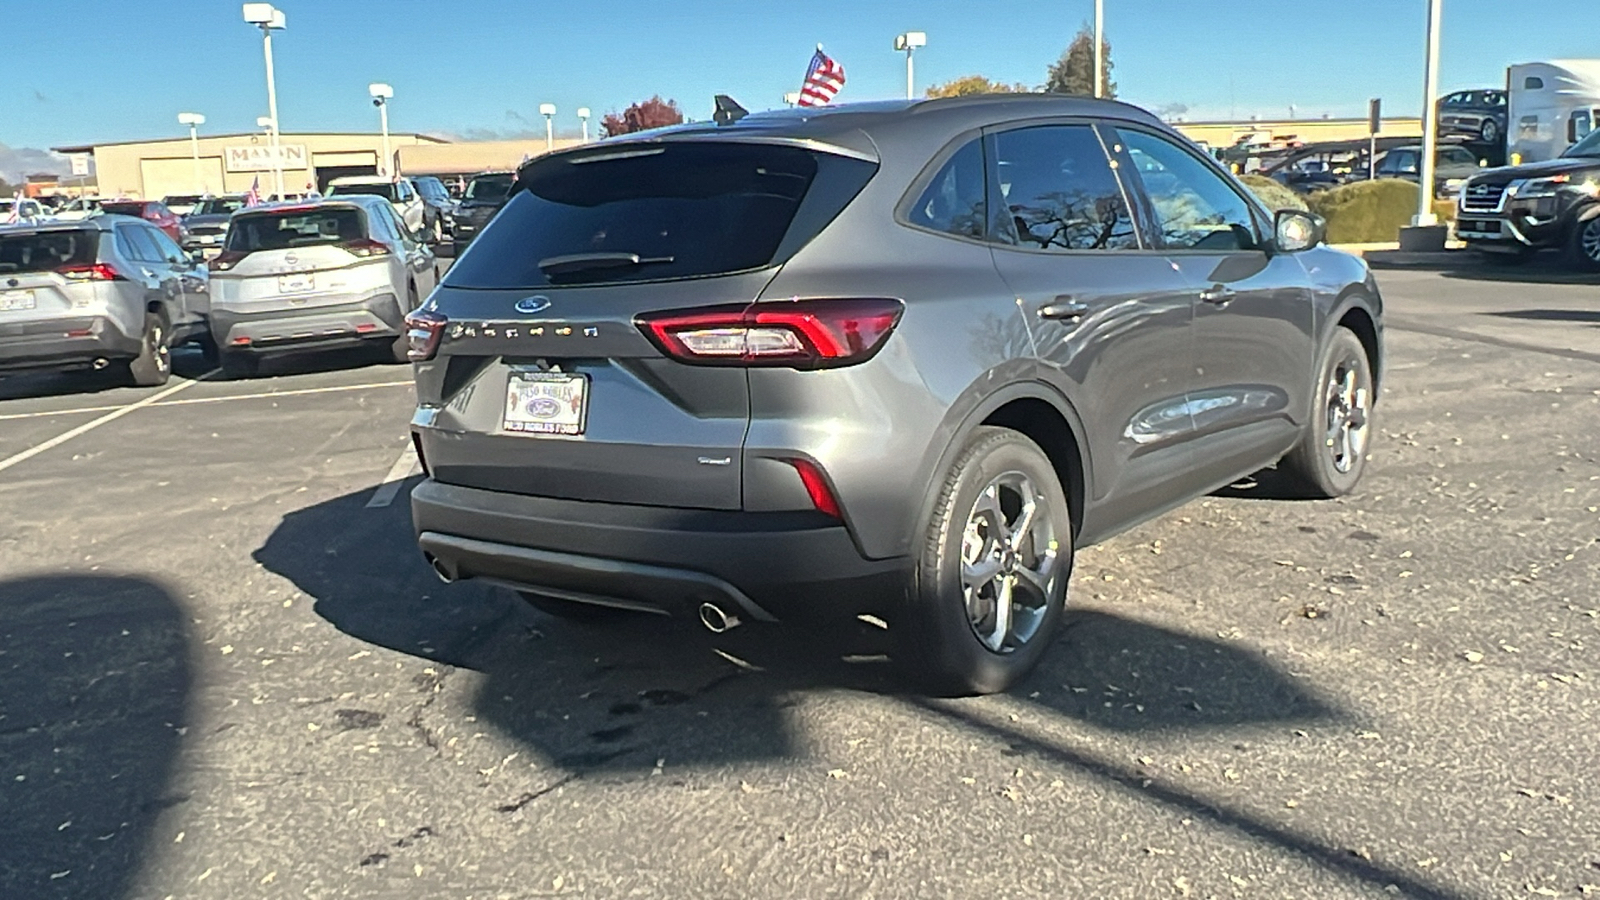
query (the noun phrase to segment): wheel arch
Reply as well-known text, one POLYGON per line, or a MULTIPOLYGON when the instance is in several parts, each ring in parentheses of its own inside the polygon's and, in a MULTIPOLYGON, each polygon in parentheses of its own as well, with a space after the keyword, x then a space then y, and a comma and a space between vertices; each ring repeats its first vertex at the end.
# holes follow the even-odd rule
MULTIPOLYGON (((1352 286, 1342 293, 1329 319, 1333 327, 1343 327, 1352 331, 1357 337, 1366 352, 1372 372, 1374 391, 1380 387, 1384 368, 1383 345, 1378 313, 1374 308, 1375 304, 1362 286, 1352 286)), ((1318 353, 1320 357, 1321 348, 1331 333, 1331 327, 1319 345, 1318 353)))

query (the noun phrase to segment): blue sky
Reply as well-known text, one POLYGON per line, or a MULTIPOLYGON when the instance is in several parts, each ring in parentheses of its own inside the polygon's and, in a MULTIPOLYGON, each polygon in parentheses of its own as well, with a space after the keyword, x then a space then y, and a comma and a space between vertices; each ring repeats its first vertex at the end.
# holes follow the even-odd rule
MULTIPOLYGON (((284 130, 377 130, 377 116, 365 93, 369 80, 393 83, 392 129, 484 137, 542 130, 538 104, 556 103, 558 129, 577 132, 576 107, 589 106, 599 115, 655 93, 677 100, 693 117, 707 117, 713 92, 730 93, 753 110, 781 104, 782 93, 796 89, 813 46, 820 41, 848 70, 842 100, 902 96, 905 58, 890 47, 895 33, 926 30, 930 44, 917 55, 917 88, 969 73, 1036 84, 1092 10, 1092 0, 850 0, 831 8, 765 0, 278 0, 290 27, 275 38, 280 104, 284 130)), ((190 109, 208 115, 207 132, 250 130, 266 105, 259 33, 243 22, 235 0, 0 0, 0 144, 22 148, 182 134, 175 114, 190 109), (15 40, 22 25, 48 39, 15 40)), ((1187 119, 1276 116, 1363 115, 1368 96, 1383 96, 1390 113, 1420 110, 1426 0, 1107 0, 1107 27, 1122 98, 1157 110, 1187 107, 1187 119)), ((1565 57, 1600 57, 1600 31, 1593 26, 1596 0, 1446 0, 1441 88, 1500 84, 1509 63, 1565 57)))

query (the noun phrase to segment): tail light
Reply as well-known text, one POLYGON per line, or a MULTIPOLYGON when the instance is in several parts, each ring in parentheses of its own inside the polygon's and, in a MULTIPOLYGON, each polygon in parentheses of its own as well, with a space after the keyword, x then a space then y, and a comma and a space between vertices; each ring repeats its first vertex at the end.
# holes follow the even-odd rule
POLYGON ((213 272, 229 271, 249 255, 245 252, 234 250, 225 250, 208 262, 208 268, 213 272))
POLYGON ((846 366, 867 360, 877 352, 897 324, 905 306, 894 299, 808 299, 646 314, 636 319, 636 325, 667 355, 688 363, 707 365, 767 365, 807 369, 846 366))
POLYGON ((416 310, 404 317, 408 344, 408 359, 413 362, 427 361, 434 357, 448 321, 447 317, 439 313, 426 310, 416 310))
POLYGON ((365 258, 389 255, 391 251, 387 244, 368 238, 361 238, 340 243, 341 247, 355 256, 365 258))
POLYGON ((791 459, 787 460, 797 471, 815 509, 835 518, 843 518, 840 505, 820 467, 806 459, 791 459))
POLYGON ((121 274, 112 265, 104 263, 70 265, 54 270, 59 274, 72 281, 114 281, 125 280, 121 274))

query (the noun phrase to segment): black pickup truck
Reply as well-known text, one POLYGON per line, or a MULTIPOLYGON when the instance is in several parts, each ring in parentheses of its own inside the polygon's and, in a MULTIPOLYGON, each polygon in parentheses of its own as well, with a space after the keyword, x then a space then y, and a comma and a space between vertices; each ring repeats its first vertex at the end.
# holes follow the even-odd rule
POLYGON ((1565 249, 1573 263, 1589 271, 1600 271, 1600 131, 1593 132, 1567 149, 1560 159, 1494 169, 1470 178, 1460 190, 1456 234, 1471 247, 1507 260, 1524 260, 1540 249, 1565 249))

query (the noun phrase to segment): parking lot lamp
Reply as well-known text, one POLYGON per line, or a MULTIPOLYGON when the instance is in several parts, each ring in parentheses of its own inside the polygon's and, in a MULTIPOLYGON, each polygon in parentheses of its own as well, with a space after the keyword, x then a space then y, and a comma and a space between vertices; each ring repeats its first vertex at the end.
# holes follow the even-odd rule
POLYGON ((540 114, 546 118, 547 132, 547 151, 553 150, 553 118, 557 111, 554 104, 546 103, 540 105, 539 110, 540 114))
POLYGON ((380 175, 389 176, 392 162, 387 111, 387 102, 394 97, 392 86, 384 83, 370 83, 369 88, 369 93, 375 106, 379 108, 382 139, 383 164, 380 168, 380 175))
POLYGON ((925 46, 927 41, 925 32, 904 32, 895 38, 894 49, 906 53, 906 94, 908 101, 915 98, 914 89, 913 56, 915 49, 925 46))
POLYGON ((276 96, 271 34, 273 30, 280 30, 286 28, 286 15, 269 3, 252 2, 243 4, 243 17, 246 22, 260 28, 263 34, 265 64, 268 94, 269 116, 273 123, 271 135, 273 158, 274 183, 277 196, 281 198, 284 194, 282 160, 278 126, 279 116, 276 96))
POLYGON ((582 137, 582 141, 586 144, 589 140, 589 121, 591 114, 591 110, 586 107, 581 107, 577 110, 577 114, 581 121, 582 137))
POLYGON ((188 126, 191 139, 191 148, 194 172, 194 181, 197 188, 202 194, 208 191, 201 174, 197 133, 197 127, 205 123, 206 119, 203 114, 188 112, 180 112, 177 119, 180 124, 188 126))
POLYGON ((1411 224, 1418 226, 1437 225, 1437 218, 1433 212, 1433 202, 1436 166, 1437 124, 1435 101, 1437 94, 1440 47, 1440 31, 1443 0, 1429 0, 1423 114, 1423 142, 1419 176, 1419 192, 1418 211, 1411 224))

